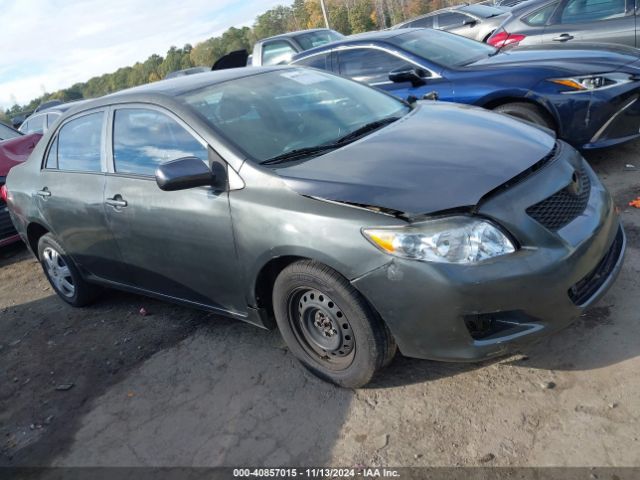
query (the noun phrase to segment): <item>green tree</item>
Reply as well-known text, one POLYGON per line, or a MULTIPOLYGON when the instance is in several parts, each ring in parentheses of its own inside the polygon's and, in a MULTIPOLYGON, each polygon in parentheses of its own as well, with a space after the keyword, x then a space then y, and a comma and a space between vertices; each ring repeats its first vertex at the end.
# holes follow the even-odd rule
POLYGON ((353 5, 349 10, 349 21, 353 33, 357 33, 369 31, 375 29, 375 24, 372 17, 373 13, 372 2, 369 0, 356 0, 353 5))

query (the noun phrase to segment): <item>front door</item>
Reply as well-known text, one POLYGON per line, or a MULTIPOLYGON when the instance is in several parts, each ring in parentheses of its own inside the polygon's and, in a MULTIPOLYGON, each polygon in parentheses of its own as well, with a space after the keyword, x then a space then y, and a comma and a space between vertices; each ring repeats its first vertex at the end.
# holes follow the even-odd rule
POLYGON ((109 224, 122 252, 123 257, 131 270, 135 286, 145 290, 229 312, 242 313, 246 308, 235 249, 227 192, 204 187, 172 192, 161 191, 155 182, 154 171, 159 164, 182 157, 195 156, 208 163, 208 146, 169 112, 149 107, 131 107, 119 108, 113 112, 113 119, 111 156, 113 160, 106 182, 105 193, 105 206, 109 224))
POLYGON ((117 281, 127 274, 123 268, 120 253, 107 225, 103 201, 106 159, 103 146, 104 130, 106 111, 94 111, 71 119, 62 126, 50 144, 45 164, 38 181, 34 188, 38 206, 46 222, 53 227, 53 233, 77 265, 86 273, 102 278, 117 281))
POLYGON ((412 95, 419 99, 424 95, 434 91, 440 99, 449 101, 453 100, 453 90, 449 81, 443 78, 425 78, 425 85, 414 86, 411 82, 396 83, 389 80, 389 73, 394 70, 408 66, 416 66, 406 60, 390 52, 378 49, 365 47, 352 49, 338 50, 337 69, 341 75, 383 90, 397 97, 405 100, 412 95))

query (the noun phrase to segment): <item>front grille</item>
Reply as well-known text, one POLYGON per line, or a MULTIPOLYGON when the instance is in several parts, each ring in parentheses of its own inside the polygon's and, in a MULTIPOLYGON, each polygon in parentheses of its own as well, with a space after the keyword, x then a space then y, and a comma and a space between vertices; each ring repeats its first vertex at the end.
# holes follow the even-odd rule
POLYGON ((584 168, 581 168, 575 172, 571 183, 561 190, 542 201, 526 209, 527 214, 535 220, 550 230, 554 231, 558 230, 572 221, 585 211, 590 195, 591 185, 588 174, 584 168))
POLYGON ((622 252, 624 237, 622 228, 620 228, 610 249, 594 270, 579 281, 569 289, 568 294, 573 303, 577 305, 582 305, 588 302, 591 298, 601 287, 610 275, 618 260, 622 252))
MULTIPOLYGON (((14 227, 10 218, 8 210, 4 201, 0 198, 0 240, 16 235, 17 233, 14 227)), ((0 187, 5 183, 0 180, 0 187)))

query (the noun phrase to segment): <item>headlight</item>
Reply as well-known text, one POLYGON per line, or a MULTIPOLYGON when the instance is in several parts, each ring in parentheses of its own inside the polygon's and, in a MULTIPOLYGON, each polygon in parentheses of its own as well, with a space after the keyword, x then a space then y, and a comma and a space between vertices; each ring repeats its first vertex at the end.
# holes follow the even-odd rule
POLYGON ((549 81, 573 89, 562 93, 573 93, 583 91, 590 91, 602 89, 630 82, 632 80, 629 74, 616 72, 612 73, 589 75, 576 77, 549 79, 549 81))
POLYGON ((516 247, 499 229, 487 221, 480 219, 462 216, 457 216, 426 221, 405 227, 393 228, 369 228, 363 229, 364 236, 382 251, 395 256, 429 262, 464 264, 474 263, 514 252, 516 247))

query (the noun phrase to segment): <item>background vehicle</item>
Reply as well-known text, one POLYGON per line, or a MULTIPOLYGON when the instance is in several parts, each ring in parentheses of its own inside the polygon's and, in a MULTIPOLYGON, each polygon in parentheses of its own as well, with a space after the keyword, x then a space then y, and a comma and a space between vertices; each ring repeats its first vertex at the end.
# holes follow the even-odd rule
POLYGON ((558 136, 580 149, 599 148, 637 138, 640 119, 640 58, 638 50, 620 46, 588 47, 584 45, 516 48, 500 51, 488 45, 445 32, 428 29, 402 29, 358 35, 302 53, 294 58, 292 64, 325 69, 387 91, 401 98, 422 98, 427 94, 432 98, 476 105, 514 116, 557 131, 558 136))
POLYGON ((168 73, 165 78, 168 79, 173 78, 200 73, 207 72, 211 70, 210 68, 202 66, 193 67, 168 73))
POLYGON ((534 44, 589 42, 622 44, 637 47, 636 6, 634 0, 553 0, 541 2, 527 2, 512 11, 487 42, 497 47, 534 44))
POLYGON ((46 132, 64 112, 76 106, 80 105, 83 101, 73 101, 75 102, 57 103, 52 106, 38 110, 23 121, 19 129, 20 132, 27 134, 37 133, 42 134, 46 132))
POLYGON ((0 123, 0 141, 18 137, 22 135, 22 133, 12 127, 6 125, 2 123, 0 123))
POLYGON ((260 40, 255 43, 251 59, 251 65, 255 66, 284 64, 288 63, 295 54, 337 40, 344 38, 344 36, 338 32, 327 29, 311 29, 309 30, 295 31, 260 40))
POLYGON ((314 373, 341 386, 361 387, 400 350, 407 356, 445 360, 481 360, 566 325, 609 288, 621 266, 626 241, 610 196, 581 155, 540 128, 483 110, 444 102, 411 106, 385 93, 334 75, 307 68, 232 69, 158 82, 91 101, 60 119, 25 163, 11 170, 7 187, 11 216, 61 299, 77 307, 92 301, 98 285, 120 288, 194 306, 266 327, 277 325, 291 351, 314 373))
POLYGON ((42 136, 41 134, 33 134, 25 135, 19 134, 19 136, 5 141, 0 141, 0 247, 19 241, 20 238, 11 221, 4 194, 3 189, 7 176, 11 168, 25 161, 33 150, 42 136))
POLYGON ((479 3, 489 5, 495 6, 506 7, 510 8, 525 2, 526 1, 533 1, 531 0, 495 0, 491 1, 484 1, 479 3))
POLYGON ((463 5, 441 9, 397 25, 391 28, 432 28, 446 31, 479 41, 485 42, 495 30, 509 15, 506 8, 479 4, 463 5))

